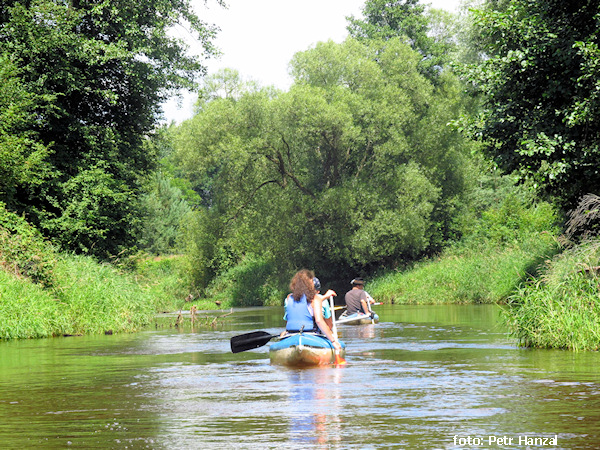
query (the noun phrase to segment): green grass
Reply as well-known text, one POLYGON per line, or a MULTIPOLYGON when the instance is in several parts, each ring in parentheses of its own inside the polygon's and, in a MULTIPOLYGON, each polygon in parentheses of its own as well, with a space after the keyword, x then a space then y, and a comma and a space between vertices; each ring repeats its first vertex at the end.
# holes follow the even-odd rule
POLYGON ((69 335, 133 332, 152 324, 157 312, 185 309, 184 284, 181 279, 176 258, 168 258, 160 260, 146 260, 138 262, 139 271, 125 272, 110 264, 101 264, 87 256, 57 255, 52 273, 53 283, 51 287, 46 287, 27 278, 0 269, 0 339, 35 338, 69 335))
POLYGON ((60 258, 55 271, 55 276, 57 288, 53 290, 61 305, 62 312, 68 323, 64 324, 65 328, 61 330, 63 334, 80 334, 110 332, 129 332, 138 330, 150 323, 155 313, 154 299, 146 290, 142 289, 132 276, 122 274, 114 267, 107 264, 99 264, 90 258, 75 256, 60 258))
POLYGON ((54 299, 50 294, 38 285, 26 280, 21 279, 10 273, 0 270, 0 339, 27 338, 36 338, 53 336, 56 331, 56 326, 61 322, 59 302, 54 299))
POLYGON ((275 264, 271 261, 259 257, 247 256, 235 266, 225 271, 213 280, 205 291, 208 303, 214 307, 215 302, 219 302, 221 309, 236 306, 246 307, 251 306, 267 306, 280 305, 287 292, 281 288, 287 283, 278 278, 275 264))
POLYGON ((137 284, 141 286, 146 293, 151 297, 154 307, 157 312, 169 312, 178 310, 182 308, 187 309, 185 299, 190 297, 197 302, 197 295, 189 289, 190 281, 186 276, 184 268, 185 266, 184 258, 178 254, 165 257, 144 257, 136 259, 131 272, 137 284))
POLYGON ((375 279, 369 283, 369 292, 380 301, 407 304, 474 303, 497 303, 506 300, 524 281, 534 274, 542 262, 556 253, 558 247, 553 237, 547 233, 538 233, 532 235, 523 242, 502 245, 494 242, 484 242, 470 248, 460 247, 450 248, 437 258, 417 263, 408 270, 388 273, 375 279))
POLYGON ((544 274, 541 278, 533 280, 519 289, 509 300, 504 310, 504 315, 512 333, 522 346, 541 348, 560 348, 574 350, 600 350, 600 281, 597 268, 600 263, 600 242, 589 242, 563 252, 548 263, 544 274))

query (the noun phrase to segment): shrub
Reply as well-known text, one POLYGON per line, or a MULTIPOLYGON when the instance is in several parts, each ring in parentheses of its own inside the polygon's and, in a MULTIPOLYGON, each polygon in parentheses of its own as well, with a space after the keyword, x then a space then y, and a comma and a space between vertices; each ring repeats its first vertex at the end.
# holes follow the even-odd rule
POLYGON ((54 247, 42 237, 41 233, 23 218, 11 212, 7 211, 4 204, 0 202, 0 266, 8 272, 20 277, 26 277, 37 283, 47 286, 53 285, 53 272, 56 262, 56 253, 54 247))
POLYGON ((258 257, 249 256, 242 259, 239 264, 226 271, 215 279, 207 289, 207 296, 225 301, 230 301, 232 306, 256 306, 281 304, 282 300, 285 296, 281 281, 277 279, 275 263, 258 257))

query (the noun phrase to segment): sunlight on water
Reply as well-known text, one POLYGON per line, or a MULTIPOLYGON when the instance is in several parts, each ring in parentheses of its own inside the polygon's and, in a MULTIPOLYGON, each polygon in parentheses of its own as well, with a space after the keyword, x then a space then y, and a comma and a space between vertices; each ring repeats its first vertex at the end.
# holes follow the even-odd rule
POLYGON ((269 364, 268 345, 233 355, 229 348, 230 337, 259 329, 278 334, 281 321, 280 308, 237 310, 222 327, 183 332, 171 329, 123 335, 8 342, 0 343, 0 440, 4 448, 55 447, 146 448, 406 448, 416 449, 487 448, 596 448, 600 447, 600 358, 598 354, 518 349, 498 321, 498 309, 492 306, 379 306, 380 324, 339 326, 340 337, 347 345, 347 366, 304 369, 289 369, 269 364), (527 444, 526 438, 547 439, 556 436, 557 445, 527 444), (501 438, 510 444, 496 445, 501 438))

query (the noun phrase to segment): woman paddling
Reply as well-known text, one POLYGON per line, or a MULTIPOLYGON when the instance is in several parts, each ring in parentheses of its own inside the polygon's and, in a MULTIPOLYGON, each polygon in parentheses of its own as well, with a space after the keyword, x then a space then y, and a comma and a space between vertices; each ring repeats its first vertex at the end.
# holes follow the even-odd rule
POLYGON ((291 294, 285 299, 285 308, 286 332, 289 333, 297 332, 301 330, 305 332, 320 330, 331 342, 336 351, 341 351, 341 346, 334 334, 325 321, 323 314, 323 300, 328 299, 336 295, 334 291, 329 290, 323 295, 317 294, 314 281, 314 272, 305 269, 302 269, 295 274, 290 283, 291 294))

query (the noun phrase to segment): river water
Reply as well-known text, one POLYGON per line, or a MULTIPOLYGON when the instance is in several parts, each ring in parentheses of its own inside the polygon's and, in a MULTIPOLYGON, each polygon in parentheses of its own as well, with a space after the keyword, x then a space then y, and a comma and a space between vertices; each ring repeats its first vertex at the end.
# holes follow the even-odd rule
POLYGON ((237 354, 230 353, 229 338, 255 329, 278 333, 283 325, 281 308, 242 309, 228 315, 216 329, 162 328, 134 334, 0 342, 0 445, 4 448, 23 448, 290 449, 335 448, 344 449, 565 448, 600 448, 600 354, 520 349, 507 336, 496 306, 413 306, 385 305, 376 308, 382 322, 374 325, 340 325, 339 332, 348 349, 346 366, 291 370, 269 364, 268 346, 237 354))

